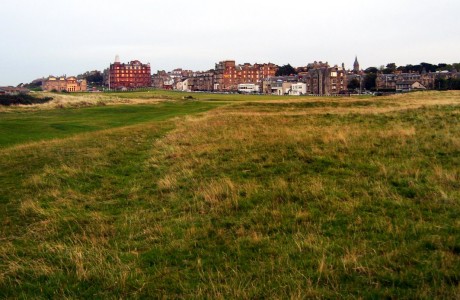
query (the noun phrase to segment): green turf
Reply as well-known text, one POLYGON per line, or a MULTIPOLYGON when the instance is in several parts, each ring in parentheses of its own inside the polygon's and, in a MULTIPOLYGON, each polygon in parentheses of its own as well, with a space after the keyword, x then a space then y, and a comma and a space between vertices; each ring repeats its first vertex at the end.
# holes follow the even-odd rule
MULTIPOLYGON (((188 97, 198 100, 227 101, 255 101, 278 100, 308 99, 306 98, 315 99, 310 96, 296 96, 284 95, 286 96, 270 95, 243 94, 233 93, 216 93, 186 92, 163 90, 148 90, 150 91, 120 92, 106 92, 102 95, 109 97, 127 98, 152 99, 156 98, 158 99, 181 100, 188 97)), ((336 99, 349 98, 342 96, 334 97, 336 99)), ((361 95, 360 98, 370 98, 370 96, 361 95)), ((322 96, 317 99, 324 99, 322 96)), ((75 96, 80 94, 74 94, 75 96)))
POLYGON ((178 101, 174 102, 167 102, 154 105, 134 105, 100 106, 75 109, 66 109, 29 111, 25 112, 20 110, 0 113, 0 148, 11 146, 20 143, 67 137, 78 133, 89 132, 105 129, 136 124, 151 121, 158 121, 177 116, 202 112, 217 107, 218 103, 199 101, 178 101))

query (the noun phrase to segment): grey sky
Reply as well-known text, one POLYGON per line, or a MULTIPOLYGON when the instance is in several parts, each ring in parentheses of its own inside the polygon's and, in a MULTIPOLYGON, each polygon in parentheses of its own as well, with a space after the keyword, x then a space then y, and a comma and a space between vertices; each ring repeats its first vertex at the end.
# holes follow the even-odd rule
POLYGON ((15 85, 48 75, 76 75, 90 70, 107 68, 118 53, 123 63, 135 59, 151 63, 153 72, 159 69, 170 70, 177 67, 196 70, 212 69, 215 62, 226 59, 234 59, 241 63, 269 62, 301 66, 316 60, 328 61, 331 65, 345 63, 346 67, 351 67, 356 53, 362 67, 377 66, 391 62, 402 65, 424 62, 437 63, 447 63, 460 62, 460 0, 389 0, 383 1, 361 0, 284 1, 260 0, 237 0, 227 1, 205 0, 188 1, 106 0, 0 0, 0 85, 15 85))

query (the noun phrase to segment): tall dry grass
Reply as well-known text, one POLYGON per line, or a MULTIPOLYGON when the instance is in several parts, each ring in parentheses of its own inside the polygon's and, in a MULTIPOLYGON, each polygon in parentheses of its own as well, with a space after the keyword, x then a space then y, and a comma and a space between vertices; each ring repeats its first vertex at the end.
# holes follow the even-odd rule
POLYGON ((8 107, 4 106, 0 106, 0 112, 5 112, 21 110, 48 110, 70 108, 78 108, 95 106, 116 105, 154 104, 161 103, 169 100, 156 97, 149 98, 143 97, 138 98, 135 94, 131 97, 120 97, 115 94, 95 93, 80 93, 74 94, 42 92, 34 92, 33 96, 40 98, 45 97, 50 97, 54 99, 44 104, 22 105, 8 107))

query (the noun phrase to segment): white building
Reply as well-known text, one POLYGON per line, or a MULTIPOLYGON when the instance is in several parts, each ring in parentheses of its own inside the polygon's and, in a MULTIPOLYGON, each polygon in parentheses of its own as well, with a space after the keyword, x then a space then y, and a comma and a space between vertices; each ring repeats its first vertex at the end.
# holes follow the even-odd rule
POLYGON ((186 80, 179 81, 176 85, 176 90, 188 92, 192 91, 191 90, 191 80, 189 79, 184 79, 186 80))
POLYGON ((306 83, 294 83, 293 85, 292 83, 289 93, 289 95, 297 96, 304 95, 307 93, 307 87, 306 83))
POLYGON ((238 84, 238 92, 243 93, 259 93, 260 89, 259 85, 253 84, 238 84))

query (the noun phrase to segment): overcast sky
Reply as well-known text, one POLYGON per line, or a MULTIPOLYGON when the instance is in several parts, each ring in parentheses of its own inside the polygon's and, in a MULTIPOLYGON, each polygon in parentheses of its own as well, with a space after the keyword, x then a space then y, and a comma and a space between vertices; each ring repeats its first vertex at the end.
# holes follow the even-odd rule
POLYGON ((178 67, 195 70, 206 70, 214 67, 215 62, 227 59, 234 59, 239 63, 272 62, 281 65, 289 63, 294 66, 303 66, 316 60, 327 61, 332 65, 344 63, 350 68, 357 54, 362 68, 394 62, 398 65, 417 64, 421 62, 438 63, 449 63, 460 62, 460 0, 389 0, 383 1, 361 0, 330 0, 314 1, 298 0, 284 1, 262 0, 237 0, 227 1, 205 0, 188 1, 108 0, 0 0, 0 85, 15 85, 48 75, 77 75, 86 71, 106 69, 118 53, 122 63, 137 59, 143 62, 151 62, 152 72, 160 69, 171 70, 178 67))

